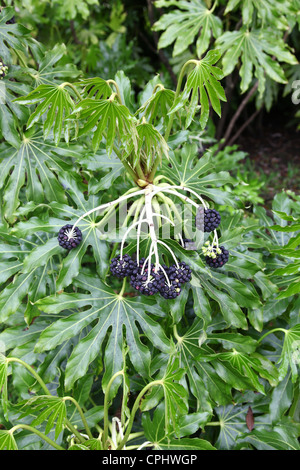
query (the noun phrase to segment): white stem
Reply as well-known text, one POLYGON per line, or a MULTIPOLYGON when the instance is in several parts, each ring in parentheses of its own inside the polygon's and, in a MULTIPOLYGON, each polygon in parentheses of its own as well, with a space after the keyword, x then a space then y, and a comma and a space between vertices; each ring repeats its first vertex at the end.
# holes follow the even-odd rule
MULTIPOLYGON (((154 251, 154 244, 152 243, 150 247, 149 254, 148 267, 147 284, 150 282, 151 272, 151 263, 152 255, 154 251)), ((156 267, 155 265, 155 269, 156 271, 156 267)))
POLYGON ((137 233, 137 265, 139 265, 139 253, 140 237, 142 222, 145 212, 146 212, 146 208, 144 207, 141 211, 138 223, 139 223, 137 233))
POLYGON ((148 190, 148 187, 145 193, 145 199, 146 217, 148 222, 149 228, 149 233, 153 246, 155 257, 155 272, 157 272, 159 264, 159 257, 157 245, 158 241, 156 236, 152 209, 152 198, 154 195, 153 187, 151 185, 148 190))
POLYGON ((121 245, 120 256, 120 260, 122 260, 123 254, 124 245, 126 241, 126 239, 128 235, 132 229, 140 224, 140 226, 143 222, 147 222, 147 219, 143 219, 143 220, 133 223, 126 231, 122 239, 121 245))
POLYGON ((151 260, 153 249, 153 243, 151 243, 149 251, 149 255, 146 258, 144 262, 141 270, 141 274, 143 274, 145 269, 145 267, 147 263, 149 260, 149 259, 151 260))
POLYGON ((159 266, 163 273, 166 279, 168 286, 169 288, 171 285, 171 283, 167 274, 164 268, 160 265, 159 266))
MULTIPOLYGON (((161 192, 169 192, 168 190, 176 189, 180 189, 184 191, 189 192, 194 195, 198 198, 205 209, 208 207, 206 203, 203 199, 198 193, 191 189, 183 186, 164 186, 160 188, 156 186, 155 189, 155 194, 160 191, 161 192)), ((187 198, 179 193, 176 193, 177 196, 182 198, 188 202, 193 204, 196 208, 199 205, 195 205, 194 201, 191 202, 191 199, 187 198)))
POLYGON ((182 199, 186 202, 187 202, 192 205, 198 209, 199 205, 189 198, 179 193, 178 192, 167 188, 160 191, 156 191, 159 192, 166 193, 175 195, 176 196, 182 199))
POLYGON ((185 245, 181 234, 179 232, 178 236, 180 240, 182 246, 184 249, 185 245))
POLYGON ((120 197, 115 200, 101 205, 95 208, 90 210, 78 218, 74 225, 73 226, 73 230, 78 224, 81 220, 94 212, 100 210, 102 210, 113 205, 117 205, 118 203, 126 200, 132 197, 143 194, 145 193, 145 189, 144 189, 134 192, 135 193, 126 194, 120 197))
POLYGON ((166 220, 173 226, 175 226, 175 223, 171 221, 171 219, 166 216, 165 216, 161 214, 156 213, 152 213, 152 215, 158 217, 162 218, 166 220))
POLYGON ((171 254, 175 262, 177 268, 179 269, 179 264, 175 255, 171 248, 164 242, 160 240, 157 240, 157 243, 161 244, 167 248, 171 254))
POLYGON ((217 231, 215 228, 214 232, 214 236, 213 243, 214 245, 214 241, 216 243, 216 247, 219 248, 219 244, 217 231))
POLYGON ((145 442, 137 448, 137 450, 141 450, 145 447, 149 446, 149 445, 153 446, 153 443, 149 442, 151 441, 147 441, 145 442))

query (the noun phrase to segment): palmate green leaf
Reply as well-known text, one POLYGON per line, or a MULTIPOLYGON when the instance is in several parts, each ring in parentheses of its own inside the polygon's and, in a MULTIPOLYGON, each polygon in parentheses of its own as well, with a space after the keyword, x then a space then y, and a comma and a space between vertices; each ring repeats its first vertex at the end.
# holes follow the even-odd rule
POLYGON ((55 396, 45 395, 39 395, 41 396, 34 397, 27 401, 25 405, 25 411, 22 412, 21 418, 38 412, 38 416, 31 422, 31 426, 35 427, 41 425, 45 420, 47 423, 45 429, 45 433, 48 435, 53 428, 55 421, 55 439, 58 439, 59 434, 63 431, 65 420, 67 416, 66 402, 63 398, 55 396))
POLYGON ((93 131, 92 145, 95 152, 99 147, 105 131, 107 132, 106 149, 110 156, 117 137, 125 147, 132 144, 136 149, 136 132, 133 119, 127 107, 116 102, 111 99, 103 100, 96 100, 88 98, 77 104, 70 117, 75 117, 79 114, 80 118, 86 121, 84 125, 78 130, 78 136, 80 136, 93 131))
MULTIPOLYGON (((8 392, 7 387, 7 382, 8 370, 7 372, 8 364, 5 356, 0 352, 0 389, 1 403, 4 414, 7 416, 8 392)), ((7 350, 7 345, 5 345, 5 346, 7 350)))
POLYGON ((300 324, 299 324, 285 331, 285 335, 281 355, 278 362, 279 364, 279 380, 283 380, 287 373, 289 368, 291 369, 292 377, 292 382, 295 383, 298 379, 298 367, 300 363, 300 324))
POLYGON ((162 84, 157 84, 154 88, 153 93, 137 112, 138 113, 143 113, 146 119, 153 125, 157 125, 159 121, 163 118, 165 124, 167 124, 169 118, 168 113, 173 104, 175 93, 173 90, 166 89, 162 84))
POLYGON ((31 82, 34 80, 34 88, 35 88, 42 84, 55 85, 59 85, 62 80, 72 80, 77 78, 81 73, 73 63, 66 63, 67 51, 65 44, 56 44, 50 51, 46 47, 31 37, 29 42, 30 50, 38 66, 37 70, 29 67, 25 68, 21 68, 18 78, 21 79, 24 75, 28 74, 31 82))
MULTIPOLYGON (((181 248, 177 242, 169 240, 168 244, 172 249, 175 254, 181 261, 185 261, 191 267, 193 274, 192 282, 193 288, 196 287, 203 289, 205 296, 218 302, 221 311, 228 325, 247 330, 248 326, 245 314, 242 310, 238 303, 241 299, 243 305, 260 306, 259 296, 247 281, 245 284, 235 279, 220 273, 215 276, 215 271, 206 267, 198 254, 194 253, 192 259, 186 250, 181 248), (228 285, 224 282, 224 278, 229 279, 228 285), (228 286, 230 285, 234 288, 232 289, 228 286), (224 292, 226 289, 228 293, 224 292)), ((167 252, 163 246, 161 249, 167 256, 167 252)))
POLYGON ((288 21, 286 17, 294 13, 292 5, 288 3, 284 0, 280 0, 275 3, 271 0, 266 0, 262 2, 258 0, 228 0, 226 7, 225 14, 235 9, 237 6, 241 8, 242 12, 243 24, 250 24, 253 19, 254 14, 257 14, 260 19, 262 20, 262 24, 271 24, 275 27, 281 29, 287 29, 288 25, 288 21))
POLYGON ((19 239, 10 234, 11 243, 0 243, 0 272, 4 281, 11 275, 15 275, 13 281, 4 288, 0 294, 0 298, 1 312, 0 313, 1 321, 5 321, 16 312, 24 299, 27 298, 27 307, 25 311, 25 319, 29 324, 33 317, 39 315, 38 310, 34 307, 33 303, 40 298, 56 291, 54 270, 57 269, 57 259, 52 258, 62 252, 58 244, 46 236, 38 237, 34 236, 28 241, 21 234, 19 239))
POLYGON ((65 175, 65 184, 71 183, 68 189, 68 193, 73 199, 78 209, 64 204, 56 203, 52 203, 51 206, 54 212, 60 218, 48 217, 46 213, 43 218, 37 217, 32 217, 26 221, 16 224, 13 229, 14 234, 21 236, 26 236, 37 233, 44 236, 43 231, 54 235, 47 243, 48 250, 40 247, 37 251, 30 255, 26 261, 25 268, 32 265, 44 264, 45 256, 49 258, 50 263, 52 259, 52 255, 59 253, 64 256, 56 282, 56 289, 59 290, 71 284, 73 278, 77 276, 84 260, 84 256, 91 245, 92 248, 98 274, 103 277, 106 273, 108 266, 109 251, 105 240, 112 241, 110 234, 103 234, 99 231, 95 222, 96 218, 96 212, 90 215, 81 220, 77 225, 82 232, 83 238, 79 246, 69 252, 59 247, 57 239, 57 235, 60 229, 67 223, 74 224, 82 213, 86 213, 90 209, 97 207, 99 204, 99 197, 92 196, 86 201, 82 193, 76 190, 75 181, 69 176, 65 175), (67 217, 71 220, 67 221, 63 217, 67 217))
POLYGON ((156 31, 164 31, 159 40, 158 47, 163 48, 167 47, 175 41, 173 52, 173 56, 177 56, 186 50, 194 41, 197 37, 196 48, 198 58, 207 50, 212 37, 216 38, 220 36, 222 32, 222 23, 221 19, 214 15, 212 10, 208 9, 200 0, 194 0, 192 3, 184 0, 177 1, 163 0, 158 0, 154 4, 160 8, 175 6, 177 9, 169 13, 162 15, 158 21, 154 24, 153 29, 156 31))
POLYGON ((13 434, 10 433, 9 430, 0 430, 0 450, 18 450, 18 448, 14 437, 13 434))
POLYGON ((178 434, 180 428, 178 418, 183 414, 187 413, 188 409, 187 400, 188 392, 181 384, 177 383, 184 374, 184 370, 179 368, 179 361, 177 358, 173 359, 171 358, 169 362, 164 376, 162 380, 163 384, 165 411, 165 432, 168 434, 174 432, 178 434))
MULTIPOLYGON (((160 450, 189 450, 187 451, 196 450, 200 451, 211 450, 216 450, 216 448, 212 446, 212 444, 206 440, 202 439, 194 438, 184 438, 180 439, 172 439, 168 441, 161 442, 153 448, 160 450)), ((176 459, 173 460, 176 461, 176 459)))
POLYGON ((286 376, 274 389, 271 394, 270 409, 270 415, 272 423, 276 423, 283 417, 290 407, 292 403, 293 399, 294 390, 293 384, 291 380, 291 372, 286 375, 286 376))
POLYGON ((297 439, 292 436, 283 436, 278 432, 267 429, 268 430, 258 430, 254 429, 250 433, 244 434, 238 437, 237 440, 240 448, 242 444, 248 443, 252 445, 255 449, 260 450, 300 450, 300 447, 297 439))
POLYGON ((69 142, 69 133, 70 121, 65 122, 65 118, 71 114, 75 106, 74 102, 64 85, 41 84, 34 90, 25 97, 18 98, 16 101, 21 104, 27 105, 38 104, 35 110, 31 115, 27 123, 27 129, 31 128, 35 123, 41 120, 42 116, 45 116, 43 127, 44 138, 47 139, 52 129, 55 144, 58 145, 63 131, 66 142, 69 142))
POLYGON ((237 64, 240 59, 242 63, 239 73, 241 77, 241 91, 244 92, 249 88, 254 75, 259 81, 258 89, 261 97, 265 89, 265 73, 273 80, 280 83, 286 83, 284 72, 279 62, 284 62, 292 64, 297 64, 295 56, 289 51, 282 39, 274 35, 272 31, 262 29, 260 30, 250 30, 244 25, 240 30, 227 32, 217 39, 216 44, 222 54, 224 54, 222 61, 224 74, 229 75, 237 64), (272 60, 272 56, 276 56, 276 60, 272 60))
POLYGON ((197 154, 198 150, 197 145, 185 144, 179 153, 170 154, 169 165, 164 165, 161 172, 166 176, 176 185, 184 186, 191 189, 199 194, 212 200, 219 204, 235 205, 233 199, 225 190, 220 189, 217 187, 231 182, 231 178, 228 172, 223 171, 219 172, 214 172, 213 156, 208 152, 199 159, 197 154))
POLYGON ((109 98, 113 92, 113 90, 107 81, 99 77, 95 77, 91 78, 81 79, 78 83, 74 84, 83 87, 82 94, 83 98, 93 98, 96 100, 104 99, 104 100, 109 98))
POLYGON ((10 49, 15 49, 21 51, 25 49, 26 45, 26 38, 29 34, 29 30, 20 24, 19 23, 13 24, 5 24, 14 16, 15 12, 13 7, 6 7, 1 10, 0 15, 0 56, 4 62, 9 63, 11 62, 11 54, 10 49))
POLYGON ((64 341, 78 334, 95 320, 98 322, 80 342, 73 351, 66 368, 66 385, 67 389, 71 388, 76 380, 85 375, 91 362, 101 353, 102 344, 112 327, 104 355, 105 372, 104 381, 104 387, 112 375, 123 368, 123 357, 122 353, 123 343, 123 325, 126 330, 126 340, 129 347, 130 360, 138 373, 145 377, 149 376, 150 358, 150 353, 147 347, 141 342, 137 322, 151 342, 159 349, 168 352, 170 344, 158 322, 148 315, 147 311, 157 316, 161 316, 162 312, 154 301, 126 298, 121 297, 94 276, 80 274, 74 281, 74 285, 89 292, 89 294, 62 294, 56 297, 47 297, 37 303, 38 307, 47 313, 57 313, 68 308, 78 308, 90 306, 88 310, 80 311, 54 323, 44 331, 35 349, 39 352, 51 350, 64 341))
MULTIPOLYGON (((232 404, 215 408, 215 411, 219 419, 220 427, 220 431, 214 446, 221 450, 232 450, 236 448, 238 437, 249 431, 246 424, 246 417, 250 405, 254 415, 255 421, 255 428, 260 427, 260 426, 256 421, 256 414, 264 411, 267 403, 267 399, 258 394, 253 395, 253 392, 251 392, 241 399, 246 403, 242 404, 232 404)), ((262 423, 262 428, 265 426, 262 423)), ((259 421, 258 417, 257 421, 259 421)))
POLYGON ((212 450, 214 449, 209 442, 201 439, 181 438, 185 436, 193 434, 207 422, 208 416, 207 418, 208 413, 202 412, 184 415, 179 417, 179 423, 180 439, 175 439, 174 433, 173 431, 173 436, 166 437, 165 424, 165 411, 164 404, 160 403, 156 408, 153 414, 153 418, 151 419, 150 413, 142 413, 142 423, 146 438, 150 442, 155 444, 154 448, 158 450, 168 450, 166 449, 175 450, 212 450))
MULTIPOLYGON (((245 337, 245 345, 241 346, 242 342, 240 336, 236 337, 234 334, 226 333, 220 333, 220 339, 217 330, 223 330, 225 325, 223 320, 216 319, 209 326, 203 323, 201 319, 196 319, 192 325, 185 331, 178 330, 175 335, 176 345, 176 353, 173 354, 180 359, 180 367, 186 372, 181 382, 197 400, 197 411, 206 413, 206 420, 209 421, 212 411, 212 409, 215 405, 226 404, 232 400, 232 389, 243 391, 252 389, 256 391, 256 386, 252 384, 245 373, 240 371, 228 363, 225 363, 217 359, 208 364, 198 359, 199 354, 213 354, 210 344, 214 344, 218 342, 226 344, 228 339, 228 347, 230 344, 230 340, 237 340, 239 349, 253 351, 253 340, 249 337, 245 337)), ((168 356, 162 354, 156 359, 154 359, 152 366, 152 372, 159 368, 161 375, 169 360, 168 356)), ((157 398, 153 393, 153 397, 147 397, 142 405, 151 407, 150 404, 156 403, 157 398)))
POLYGON ((10 70, 9 74, 0 82, 0 101, 1 105, 0 122, 0 130, 4 138, 8 143, 17 148, 19 147, 21 142, 19 134, 16 127, 16 123, 18 122, 23 125, 28 118, 29 110, 24 107, 13 102, 16 96, 28 94, 31 88, 22 83, 19 83, 15 80, 10 80, 10 78, 14 78, 14 72, 10 70))
POLYGON ((158 130, 151 124, 145 121, 144 117, 141 122, 136 127, 136 131, 138 140, 138 144, 136 150, 134 148, 134 142, 130 147, 126 153, 130 154, 130 153, 134 152, 133 160, 131 161, 133 169, 141 161, 145 162, 145 165, 148 170, 150 170, 153 164, 156 157, 158 157, 161 161, 163 156, 169 159, 169 154, 168 152, 169 148, 165 140, 158 130))
POLYGON ((22 144, 18 150, 7 146, 3 146, 1 151, 0 178, 0 187, 4 188, 3 203, 4 215, 10 222, 15 220, 14 214, 20 203, 20 192, 24 186, 26 188, 25 194, 28 201, 33 201, 37 204, 48 201, 56 201, 64 204, 67 200, 63 183, 66 171, 73 176, 73 167, 65 161, 64 156, 78 156, 78 151, 62 147, 57 147, 49 142, 45 142, 38 135, 27 137, 23 139, 22 144))
POLYGON ((193 119, 198 108, 199 101, 201 106, 200 120, 200 124, 203 130, 207 123, 209 115, 209 102, 216 113, 221 116, 221 106, 220 101, 226 101, 225 92, 218 80, 223 79, 223 73, 219 68, 214 65, 220 58, 220 52, 216 50, 210 50, 203 59, 194 62, 194 68, 189 72, 184 89, 177 99, 175 100, 173 105, 168 114, 177 112, 178 110, 187 105, 186 115, 185 128, 189 127, 193 119))
POLYGON ((113 151, 109 157, 105 149, 100 147, 96 153, 83 155, 79 155, 78 163, 84 168, 91 171, 91 177, 89 181, 89 193, 96 194, 105 189, 108 189, 112 187, 115 180, 120 176, 124 174, 124 166, 120 160, 113 151), (97 172, 101 171, 101 177, 99 177, 97 172), (102 176, 102 172, 106 172, 104 176, 102 176))
POLYGON ((273 387, 278 384, 278 373, 275 366, 263 356, 257 353, 250 354, 245 354, 234 349, 230 352, 223 352, 212 354, 199 353, 198 359, 201 361, 212 361, 216 359, 227 362, 243 376, 250 380, 252 384, 260 393, 265 394, 264 386, 258 381, 258 374, 263 378, 267 379, 273 387))
POLYGON ((63 19, 74 20, 79 14, 82 18, 86 20, 91 13, 91 5, 98 5, 98 0, 66 0, 62 1, 60 0, 56 0, 58 10, 58 14, 62 20, 63 19))

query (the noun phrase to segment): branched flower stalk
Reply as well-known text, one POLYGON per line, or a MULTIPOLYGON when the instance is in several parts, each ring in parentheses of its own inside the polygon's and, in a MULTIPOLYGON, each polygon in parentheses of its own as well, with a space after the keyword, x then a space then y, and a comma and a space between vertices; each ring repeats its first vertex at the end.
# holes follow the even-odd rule
MULTIPOLYGON (((118 267, 123 266, 123 270, 119 277, 124 277, 124 270, 131 261, 130 257, 124 253, 126 242, 132 231, 136 229, 136 244, 137 248, 135 265, 138 269, 143 289, 149 288, 145 295, 151 295, 166 286, 167 290, 171 290, 172 282, 167 267, 161 262, 160 247, 164 248, 174 262, 175 275, 180 272, 182 263, 177 258, 169 244, 158 238, 156 227, 156 221, 166 220, 174 229, 176 225, 171 215, 172 209, 176 214, 178 221, 182 223, 182 219, 172 199, 166 196, 171 195, 179 199, 185 204, 192 206, 197 212, 201 209, 203 211, 200 225, 196 223, 197 228, 204 230, 205 223, 204 214, 214 212, 213 219, 220 217, 216 211, 209 209, 208 204, 197 192, 182 185, 172 185, 161 181, 154 184, 148 184, 145 188, 137 190, 132 189, 113 201, 99 205, 83 214, 71 225, 65 230, 64 234, 68 243, 78 236, 78 223, 92 213, 109 209, 103 220, 111 215, 116 208, 118 204, 122 204, 126 201, 138 197, 140 198, 133 202, 134 209, 130 208, 123 226, 134 216, 133 222, 126 229, 122 238, 119 258, 113 258, 118 267), (150 239, 150 246, 147 256, 141 259, 140 252, 142 224, 146 224, 148 228, 147 232, 150 239), (157 198, 165 202, 168 209, 168 216, 160 213, 160 207, 157 198), (185 194, 190 193, 197 202, 185 194), (156 289, 153 289, 153 281, 156 289), (154 257, 154 264, 151 263, 154 257)), ((206 257, 215 260, 222 255, 222 251, 219 247, 217 229, 212 230, 219 224, 219 219, 216 225, 209 225, 208 231, 214 232, 213 243, 206 245, 203 249, 203 253, 206 257)), ((189 281, 189 273, 187 278, 179 279, 175 276, 178 287, 174 294, 173 298, 180 293, 180 284, 189 281)), ((185 246, 183 238, 181 234, 176 236, 183 248, 185 246)), ((102 220, 96 224, 102 226, 102 220)), ((140 289, 138 283, 134 288, 140 289)))

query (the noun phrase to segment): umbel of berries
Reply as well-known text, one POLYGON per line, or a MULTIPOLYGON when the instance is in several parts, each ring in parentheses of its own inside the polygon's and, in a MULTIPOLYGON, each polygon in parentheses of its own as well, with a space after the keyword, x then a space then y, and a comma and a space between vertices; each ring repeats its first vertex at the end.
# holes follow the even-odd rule
POLYGON ((198 229, 205 232, 211 232, 215 230, 219 225, 221 221, 221 217, 218 211, 214 209, 204 209, 203 207, 199 207, 199 208, 197 212, 195 222, 198 229))
POLYGON ((58 236, 58 241, 60 246, 68 250, 75 248, 81 243, 82 239, 82 234, 79 228, 69 224, 67 224, 60 229, 58 236))
POLYGON ((217 246, 215 242, 211 245, 207 241, 205 246, 201 249, 206 257, 205 260, 208 265, 212 268, 219 268, 221 267, 228 262, 229 258, 229 251, 224 248, 226 247, 222 246, 217 246))
POLYGON ((122 255, 122 259, 120 255, 119 255, 111 260, 110 269, 111 273, 115 276, 119 278, 124 278, 132 275, 134 271, 137 267, 136 262, 132 260, 132 259, 129 254, 122 255))
POLYGON ((8 71, 8 66, 3 63, 1 59, 0 60, 0 79, 3 79, 7 73, 8 71))
POLYGON ((149 296, 149 295, 153 295, 159 292, 163 284, 162 275, 163 275, 160 270, 155 273, 155 268, 153 264, 151 264, 150 269, 150 274, 148 274, 148 264, 144 268, 139 265, 137 272, 134 272, 130 277, 130 283, 133 288, 137 290, 142 294, 149 296))

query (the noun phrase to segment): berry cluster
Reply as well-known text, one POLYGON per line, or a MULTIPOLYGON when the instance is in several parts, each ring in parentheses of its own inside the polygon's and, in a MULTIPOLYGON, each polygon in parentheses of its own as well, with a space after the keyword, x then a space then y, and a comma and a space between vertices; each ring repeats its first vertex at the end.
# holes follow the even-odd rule
POLYGON ((68 250, 70 250, 76 247, 81 243, 82 239, 82 234, 79 228, 77 227, 76 226, 73 230, 73 225, 68 224, 64 226, 59 230, 58 239, 59 245, 64 248, 68 250))
POLYGON ((127 253, 121 258, 119 255, 111 260, 110 270, 113 275, 120 278, 129 277, 131 286, 142 294, 149 296, 159 293, 165 298, 170 299, 176 298, 181 292, 181 286, 191 280, 191 268, 185 263, 181 261, 178 265, 173 265, 169 267, 163 266, 156 271, 155 266, 152 262, 151 266, 143 257, 138 263, 131 258, 127 253))
POLYGON ((205 209, 202 207, 200 207, 197 212, 195 220, 196 226, 199 230, 206 232, 211 232, 215 230, 219 225, 221 221, 221 217, 219 213, 219 212, 214 209, 205 209))
POLYGON ((137 266, 136 264, 128 254, 125 254, 121 260, 120 255, 119 255, 111 260, 110 269, 111 273, 115 276, 119 278, 124 278, 132 275, 135 270, 137 270, 137 266))
POLYGON ((206 257, 205 260, 208 265, 212 268, 217 268, 221 267, 226 263, 228 262, 229 258, 229 251, 224 248, 226 247, 222 246, 217 247, 215 243, 214 242, 211 246, 208 241, 205 245, 202 249, 202 250, 206 257))
POLYGON ((8 66, 6 65, 0 60, 0 79, 2 80, 5 76, 6 75, 8 70, 8 66))

